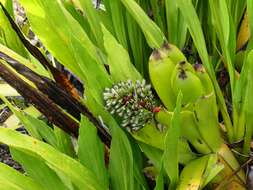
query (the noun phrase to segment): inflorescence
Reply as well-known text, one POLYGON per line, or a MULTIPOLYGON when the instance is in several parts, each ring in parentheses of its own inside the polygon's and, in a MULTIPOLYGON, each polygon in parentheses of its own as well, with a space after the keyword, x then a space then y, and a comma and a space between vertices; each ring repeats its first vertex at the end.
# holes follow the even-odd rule
POLYGON ((104 94, 105 106, 108 111, 112 114, 117 115, 122 121, 121 126, 126 128, 131 131, 136 131, 142 128, 147 123, 153 119, 154 113, 160 110, 156 105, 154 100, 154 96, 151 90, 151 85, 146 84, 145 80, 141 81, 132 82, 130 79, 126 82, 121 82, 115 85, 111 88, 106 88, 104 94))

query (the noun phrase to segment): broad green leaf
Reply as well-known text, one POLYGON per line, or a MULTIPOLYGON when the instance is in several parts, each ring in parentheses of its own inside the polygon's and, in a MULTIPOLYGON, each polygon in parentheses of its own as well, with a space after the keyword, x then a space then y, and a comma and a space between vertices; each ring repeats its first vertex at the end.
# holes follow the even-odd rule
POLYGON ((184 18, 192 38, 201 60, 203 64, 207 70, 215 88, 219 106, 221 111, 228 134, 230 141, 233 134, 232 124, 230 118, 230 117, 228 113, 223 95, 216 79, 215 73, 210 61, 209 58, 203 33, 199 19, 191 0, 177 0, 177 6, 179 7, 180 11, 184 18))
POLYGON ((231 85, 232 94, 233 94, 234 86, 234 70, 232 61, 232 57, 235 56, 231 53, 234 49, 234 55, 235 53, 235 44, 231 46, 233 31, 229 29, 233 28, 230 26, 233 25, 232 21, 230 18, 230 16, 226 1, 227 0, 210 0, 209 3, 211 10, 212 19, 214 27, 215 27, 223 54, 226 64, 228 68, 231 85))
POLYGON ((18 92, 13 88, 9 85, 5 83, 1 83, 3 84, 0 83, 0 93, 2 96, 20 96, 18 92))
POLYGON ((8 12, 12 17, 14 17, 14 13, 13 0, 0 0, 0 2, 4 5, 8 12))
POLYGON ((248 78, 248 66, 246 56, 247 58, 247 54, 245 51, 244 54, 242 58, 242 68, 240 73, 240 77, 238 81, 236 81, 235 86, 235 90, 234 97, 235 95, 234 101, 237 106, 237 109, 239 117, 238 120, 239 120, 238 125, 235 126, 236 135, 238 139, 242 139, 242 138, 244 135, 244 127, 245 121, 242 121, 245 114, 243 108, 244 105, 242 100, 244 99, 246 91, 246 87, 248 78))
POLYGON ((149 190, 148 185, 143 173, 144 164, 145 162, 145 158, 144 158, 141 150, 139 146, 135 140, 129 134, 128 137, 130 141, 132 150, 133 156, 134 172, 135 182, 134 188, 136 189, 145 190, 149 190))
POLYGON ((69 45, 74 52, 74 59, 79 60, 78 66, 79 64, 80 68, 85 75, 83 76, 83 80, 85 84, 86 88, 86 94, 87 98, 90 98, 90 95, 94 97, 98 103, 103 104, 104 102, 102 98, 102 94, 105 88, 106 87, 110 87, 111 85, 111 80, 109 79, 109 75, 102 70, 104 69, 102 65, 98 65, 95 59, 94 59, 89 55, 87 50, 83 47, 83 45, 78 38, 72 38, 69 45), (88 90, 91 94, 89 95, 88 90))
POLYGON ((79 189, 75 186, 74 185, 71 181, 66 175, 59 171, 55 168, 53 166, 49 165, 51 168, 52 169, 55 171, 65 186, 70 190, 76 190, 79 189))
POLYGON ((30 135, 40 140, 42 140, 42 139, 39 133, 36 129, 36 128, 33 127, 33 124, 31 120, 29 119, 31 118, 26 117, 25 113, 22 111, 16 108, 4 97, 0 95, 0 99, 2 99, 9 108, 11 110, 24 126, 26 130, 27 130, 30 135))
POLYGON ((23 115, 29 120, 32 125, 31 127, 35 128, 38 132, 39 133, 41 138, 46 142, 53 146, 53 147, 57 148, 57 140, 55 135, 53 129, 44 122, 28 114, 23 115))
MULTIPOLYGON (((37 182, 31 178, 21 174, 21 173, 17 171, 9 166, 5 165, 7 164, 0 163, 0 181, 3 181, 9 182, 9 183, 19 187, 20 189, 25 190, 47 190, 42 187, 41 187, 39 183, 35 183, 37 182)), ((3 187, 4 186, 1 186, 1 190, 3 187)), ((1 185, 1 182, 0 183, 1 185)))
POLYGON ((179 156, 179 162, 184 165, 188 164, 191 161, 197 157, 196 153, 192 152, 192 151, 186 139, 182 138, 181 139, 180 137, 178 146, 179 156))
POLYGON ((120 127, 116 121, 110 113, 107 110, 106 111, 103 103, 98 103, 93 97, 89 95, 91 93, 88 91, 86 91, 86 96, 90 98, 86 98, 86 100, 83 100, 91 112, 105 124, 110 129, 116 127, 120 127))
POLYGON ((134 185, 133 156, 130 143, 129 142, 126 135, 124 134, 123 130, 119 128, 113 127, 111 131, 112 137, 111 147, 110 152, 109 173, 111 178, 111 186, 113 190, 134 190, 134 185))
POLYGON ((182 20, 182 15, 179 10, 177 6, 176 1, 172 0, 167 0, 166 2, 165 0, 166 14, 167 26, 168 34, 168 38, 169 42, 176 45, 180 48, 182 48, 185 42, 186 38, 187 28, 183 19, 182 20))
MULTIPOLYGON (((249 19, 249 25, 251 33, 252 33, 253 29, 253 0, 247 0, 247 11, 249 19)), ((247 49, 250 50, 253 48, 253 37, 251 34, 251 36, 248 43, 247 49)))
POLYGON ((201 184, 203 179, 203 175, 206 168, 209 157, 209 155, 195 159, 185 166, 180 175, 180 179, 178 187, 175 189, 180 190, 184 190, 189 188, 190 186, 191 188, 191 190, 196 190, 200 189, 201 184))
POLYGON ((81 163, 95 174, 100 183, 105 187, 109 186, 108 174, 106 170, 104 158, 104 146, 97 135, 97 130, 96 128, 86 117, 82 116, 81 118, 81 122, 79 131, 78 146, 78 157, 81 163))
POLYGON ((40 117, 42 115, 34 106, 30 105, 28 105, 30 106, 22 110, 25 112, 25 113, 30 115, 36 118, 40 117))
POLYGON ((151 50, 148 46, 144 35, 143 34, 141 29, 138 25, 137 23, 127 11, 126 13, 126 26, 128 34, 128 38, 130 43, 131 49, 131 53, 133 58, 133 62, 136 68, 142 75, 143 76, 148 76, 148 70, 146 66, 146 63, 148 63, 148 59, 150 54, 151 54, 151 50))
POLYGON ((140 142, 138 142, 138 143, 140 147, 143 152, 151 162, 156 168, 158 171, 160 167, 161 169, 162 164, 161 160, 163 155, 163 151, 157 148, 151 146, 147 144, 140 142))
POLYGON ((154 189, 155 190, 164 190, 164 173, 166 172, 163 171, 163 167, 162 167, 159 172, 158 176, 156 178, 156 185, 154 189))
POLYGON ((210 71, 211 73, 212 67, 210 64, 206 47, 206 45, 200 22, 199 21, 198 17, 193 5, 192 4, 191 0, 177 0, 177 5, 179 8, 182 14, 183 15, 187 25, 192 37, 197 50, 198 50, 199 55, 203 63, 208 70, 209 73, 210 71))
POLYGON ((243 113, 245 114, 245 118, 246 128, 244 136, 244 153, 246 154, 250 153, 250 149, 251 139, 253 132, 253 127, 252 129, 253 121, 253 112, 252 108, 253 104, 252 98, 253 92, 253 66, 252 62, 253 54, 253 50, 251 50, 248 55, 245 64, 247 68, 247 73, 245 73, 247 77, 247 83, 245 87, 245 94, 243 98, 243 113))
POLYGON ((165 141, 165 146, 163 158, 163 162, 164 168, 170 180, 169 187, 171 189, 176 189, 179 177, 179 165, 178 167, 179 161, 179 148, 180 128, 180 122, 181 124, 180 117, 182 98, 182 94, 181 92, 178 94, 176 106, 174 113, 171 120, 171 124, 166 134, 165 141))
POLYGON ((204 173, 203 176, 202 184, 201 185, 201 189, 205 187, 208 183, 212 181, 214 177, 224 169, 224 165, 219 161, 218 156, 217 154, 212 154, 209 159, 204 173))
POLYGON ((61 129, 57 127, 54 127, 54 133, 56 140, 57 146, 57 150, 58 150, 63 153, 71 157, 75 158, 76 156, 74 149, 74 147, 72 141, 71 136, 61 129))
POLYGON ((91 95, 95 97, 98 102, 102 103, 101 94, 101 90, 107 86, 110 86, 110 81, 98 54, 99 50, 94 45, 80 25, 65 8, 60 1, 42 0, 20 0, 25 9, 32 28, 35 33, 50 52, 57 60, 80 78, 84 82, 89 86, 86 87, 92 91, 91 95))
POLYGON ((130 189, 127 187, 132 187, 133 182, 135 177, 133 173, 133 157, 130 145, 126 135, 124 133, 120 128, 120 126, 115 120, 109 112, 105 111, 104 106, 100 104, 97 104, 96 100, 92 99, 94 98, 89 98, 86 102, 92 112, 100 118, 102 118, 103 123, 107 125, 111 132, 112 138, 110 153, 110 166, 109 164, 110 181, 112 185, 112 190, 114 186, 116 188, 114 189, 119 189, 124 186, 124 189, 130 189))
POLYGON ((22 189, 17 186, 13 184, 12 184, 9 182, 5 180, 4 181, 0 180, 0 186, 3 187, 3 190, 25 190, 23 189, 22 189))
POLYGON ((236 29, 239 25, 241 20, 246 7, 247 1, 248 0, 239 0, 241 1, 235 0, 227 0, 227 2, 230 8, 230 11, 232 15, 232 17, 235 23, 236 29))
POLYGON ((150 5, 153 12, 153 15, 155 23, 156 23, 163 33, 165 33, 165 30, 166 26, 164 20, 163 21, 164 8, 162 3, 156 0, 150 0, 150 5))
POLYGON ((221 136, 220 131, 218 117, 218 113, 216 101, 216 98, 213 92, 211 95, 200 98, 199 99, 199 100, 194 103, 193 108, 195 116, 197 119, 198 130, 200 133, 205 142, 208 146, 213 152, 217 152, 223 144, 223 140, 221 136))
POLYGON ((164 150, 164 141, 166 133, 164 132, 158 131, 154 123, 149 123, 145 125, 146 126, 142 128, 134 133, 132 133, 133 136, 137 141, 142 142, 151 146, 159 149, 164 150))
POLYGON ((89 54, 94 58, 96 57, 96 49, 78 23, 66 10, 60 1, 40 0, 21 0, 20 2, 24 7, 34 32, 35 32, 46 47, 50 48, 51 52, 57 58, 59 57, 62 64, 67 64, 71 69, 78 63, 74 63, 72 66, 70 63, 65 63, 70 60, 72 64, 74 60, 71 61, 72 52, 67 52, 68 48, 68 44, 71 38, 74 37, 78 38, 85 46, 89 50, 89 54), (59 48, 67 54, 65 56, 63 53, 59 54, 59 48), (47 34, 51 34, 50 36, 46 36, 47 34), (53 34, 49 32, 54 31, 53 34), (66 22, 62 22, 63 19, 66 22))
POLYGON ((216 0, 213 0, 209 1, 213 18, 213 23, 216 28, 217 32, 217 33, 222 41, 220 42, 223 42, 222 46, 227 45, 228 43, 230 32, 229 28, 230 30, 229 24, 230 26, 228 8, 226 2, 226 0, 222 0, 218 1, 216 0))
POLYGON ((164 35, 161 31, 160 29, 148 16, 134 0, 121 0, 122 4, 123 3, 127 10, 132 16, 136 21, 142 30, 150 47, 153 48, 160 48, 166 39, 164 35))
POLYGON ((39 157, 35 155, 25 151, 23 153, 22 149, 16 148, 11 148, 11 153, 14 159, 20 163, 23 167, 29 177, 35 180, 44 189, 48 189, 57 190, 61 189, 63 190, 67 190, 63 183, 56 173, 48 166, 47 165, 44 160, 39 157))
POLYGON ((75 1, 69 0, 62 0, 65 7, 70 13, 78 22, 85 31, 91 40, 91 41, 95 43, 96 42, 95 37, 89 25, 87 18, 82 15, 78 10, 82 9, 78 1, 74 0, 75 1))
POLYGON ((16 60, 20 63, 25 65, 25 66, 29 68, 33 71, 41 75, 46 77, 50 77, 49 73, 48 72, 39 62, 32 59, 32 61, 29 60, 23 57, 15 52, 9 48, 5 46, 0 44, 0 52, 2 52, 15 60, 16 60))
POLYGON ((92 31, 93 31, 93 33, 96 38, 97 45, 102 49, 103 49, 103 37, 101 27, 101 21, 102 21, 99 17, 98 13, 93 4, 91 0, 79 0, 79 2, 82 8, 85 13, 85 17, 86 16, 92 31))
MULTIPOLYGON (((3 40, 5 45, 10 48, 14 51, 21 55, 25 57, 28 57, 28 54, 23 45, 19 39, 15 32, 12 28, 9 22, 2 9, 1 7, 0 10, 0 36, 3 40)), ((5 2, 7 4, 11 2, 9 1, 8 1, 4 0, 4 4, 5 2)), ((9 14, 13 15, 13 12, 9 12, 9 14)), ((1 0, 2 3, 3 0, 1 0)), ((8 8, 10 8, 9 6, 8 8)), ((10 11, 9 9, 8 11, 10 11)))
POLYGON ((101 9, 97 9, 99 18, 97 19, 101 20, 101 24, 102 22, 103 24, 107 29, 109 31, 112 33, 114 33, 113 25, 110 15, 107 11, 108 10, 101 9))
MULTIPOLYGON (((14 130, 20 127, 20 121, 16 115, 14 114, 12 114, 3 124, 3 126, 11 129, 15 129, 14 130)), ((42 115, 41 114, 35 107, 31 106, 28 107, 22 110, 25 112, 25 113, 30 115, 35 118, 37 118, 42 115)))
MULTIPOLYGON (((139 142, 137 143, 144 143, 154 148, 160 149, 161 150, 165 150, 165 146, 164 141, 166 137, 166 131, 162 132, 156 129, 158 128, 152 124, 147 124, 147 125, 138 131, 134 133, 132 133, 133 137, 139 142)), ((189 162, 191 160, 195 158, 195 155, 191 150, 186 140, 182 138, 180 138, 178 146, 179 152, 179 162, 183 164, 185 164, 189 162)), ((168 124, 167 125, 169 129, 170 127, 170 120, 168 120, 168 124)))
POLYGON ((1 126, 12 129, 14 129, 14 130, 20 127, 20 121, 15 114, 13 114, 7 118, 4 122, 4 123, 0 125, 1 126))
POLYGON ((95 190, 100 189, 102 190, 107 188, 102 186, 93 173, 81 164, 74 159, 58 151, 49 145, 31 137, 24 135, 20 134, 17 132, 10 129, 0 128, 0 142, 4 143, 13 148, 17 149, 21 149, 37 156, 44 160, 46 164, 62 173, 68 177, 73 183, 77 187, 81 190, 84 189, 91 190, 95 190))
POLYGON ((120 1, 116 0, 109 0, 111 1, 107 1, 103 2, 105 3, 106 10, 110 15, 112 21, 113 29, 114 27, 115 36, 121 44, 125 49, 128 49, 127 35, 126 33, 127 29, 126 28, 124 15, 125 9, 120 1))
POLYGON ((134 81, 137 80, 141 80, 141 76, 135 68, 131 63, 129 55, 127 51, 122 47, 108 30, 103 26, 102 25, 102 29, 104 36, 104 44, 105 50, 107 54, 108 62, 111 76, 112 76, 114 82, 117 83, 121 81, 126 81, 130 79, 134 81))

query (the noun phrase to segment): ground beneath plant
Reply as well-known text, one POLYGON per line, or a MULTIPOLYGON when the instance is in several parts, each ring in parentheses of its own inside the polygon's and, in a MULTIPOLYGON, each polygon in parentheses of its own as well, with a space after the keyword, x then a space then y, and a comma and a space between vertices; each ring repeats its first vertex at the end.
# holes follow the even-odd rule
MULTIPOLYGON (((24 171, 22 167, 19 163, 14 160, 13 159, 10 153, 8 145, 0 144, 0 162, 1 162, 8 165, 13 168, 23 173, 24 173, 24 171)), ((4 109, 0 109, 0 127, 4 127, 6 126, 2 125, 6 120, 7 119, 12 115, 11 111, 6 107, 2 108, 4 109)), ((27 131, 22 126, 17 129, 16 130, 21 133, 26 134, 27 134, 27 131)))
POLYGON ((13 168, 23 173, 24 173, 24 171, 21 165, 15 161, 13 159, 10 154, 9 147, 6 145, 0 144, 0 162, 1 162, 8 165, 13 168))

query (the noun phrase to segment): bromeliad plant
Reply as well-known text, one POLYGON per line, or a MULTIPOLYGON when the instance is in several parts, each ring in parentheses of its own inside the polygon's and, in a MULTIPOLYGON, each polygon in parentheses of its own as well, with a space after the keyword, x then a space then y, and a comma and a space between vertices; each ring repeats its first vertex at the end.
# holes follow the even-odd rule
POLYGON ((0 21, 1 36, 0 55, 0 77, 18 91, 13 94, 21 95, 30 103, 29 107, 22 110, 15 107, 5 98, 9 93, 2 93, 1 98, 25 127, 31 137, 19 134, 12 129, 0 128, 0 141, 10 146, 13 158, 22 164, 27 175, 23 176, 7 166, 1 164, 0 183, 7 189, 115 189, 120 190, 157 189, 246 189, 245 161, 250 164, 250 146, 252 134, 252 65, 252 39, 249 35, 253 18, 252 9, 253 2, 249 0, 236 1, 216 0, 203 1, 189 0, 144 1, 140 0, 103 0, 96 9, 90 0, 19 0, 26 12, 28 21, 19 27, 14 21, 13 0, 1 0, 0 21), (84 83, 84 95, 82 98, 66 76, 55 65, 55 60, 66 67, 84 83), (32 30, 41 41, 44 47, 38 48, 31 44, 28 38, 32 30), (228 74, 228 82, 220 86, 218 73, 225 70, 228 74), (47 55, 47 51, 55 58, 50 61, 47 55), (49 123, 38 118, 43 114, 49 123), (228 103, 232 108, 231 114, 227 108, 228 103))

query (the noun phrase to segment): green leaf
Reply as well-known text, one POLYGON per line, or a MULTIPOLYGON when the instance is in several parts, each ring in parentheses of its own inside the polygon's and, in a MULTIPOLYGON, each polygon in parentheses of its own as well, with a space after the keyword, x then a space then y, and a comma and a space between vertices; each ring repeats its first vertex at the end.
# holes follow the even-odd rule
POLYGON ((165 0, 167 26, 168 32, 168 36, 169 42, 176 45, 180 48, 183 48, 184 43, 185 43, 187 31, 187 28, 183 19, 182 15, 179 10, 177 6, 176 1, 172 0, 167 0, 166 2, 165 0))
POLYGON ((174 113, 171 120, 171 124, 166 134, 165 141, 165 148, 163 158, 163 162, 164 168, 170 180, 169 189, 176 189, 177 184, 179 177, 179 170, 178 166, 179 162, 179 147, 180 127, 180 117, 182 98, 182 93, 179 93, 177 99, 176 107, 174 111, 174 113))
MULTIPOLYGON (((12 28, 9 22, 2 9, 1 7, 0 10, 0 36, 3 40, 5 45, 10 48, 14 51, 21 55, 25 57, 28 57, 28 54, 23 45, 19 39, 15 32, 12 28)), ((14 10, 10 10, 10 2, 9 0, 5 0, 5 2, 2 2, 2 0, 1 1, 5 6, 7 5, 9 10, 7 11, 12 11, 14 10)), ((13 12, 9 12, 9 14, 13 15, 13 12)))
POLYGON ((16 149, 18 148, 36 155, 37 156, 44 160, 46 164, 58 171, 61 172, 73 182, 73 184, 81 190, 84 189, 91 190, 100 189, 102 190, 107 188, 103 187, 92 172, 72 158, 58 151, 49 145, 33 138, 25 135, 20 134, 17 132, 10 129, 0 128, 0 142, 5 144, 16 149))
MULTIPOLYGON (((80 68, 84 74, 83 79, 83 80, 86 86, 86 95, 88 99, 91 95, 95 98, 97 102, 103 105, 104 103, 103 99, 102 98, 102 94, 105 88, 111 86, 111 80, 109 79, 109 75, 106 74, 104 70, 104 66, 97 63, 96 60, 91 57, 88 52, 83 46, 83 45, 78 38, 72 38, 69 45, 74 52, 74 59, 79 61, 78 66, 79 64, 80 68), (87 92, 90 91, 90 93, 87 92)), ((100 56, 103 57, 103 55, 100 56)))
POLYGON ((144 127, 137 131, 133 133, 132 132, 132 136, 138 141, 147 144, 151 146, 159 149, 164 150, 164 141, 166 133, 158 130, 157 129, 154 123, 147 123, 144 127))
POLYGON ((207 155, 202 157, 201 157, 192 161, 184 167, 180 175, 180 179, 178 187, 176 189, 180 190, 184 190, 189 188, 190 186, 191 188, 191 190, 199 190, 202 182, 203 180, 203 175, 205 171, 209 157, 209 155, 207 155))
POLYGON ((209 59, 209 58, 206 45, 205 40, 199 19, 191 0, 177 0, 177 6, 179 7, 180 11, 184 18, 192 38, 201 60, 203 64, 207 70, 215 88, 219 106, 225 123, 226 128, 228 132, 229 139, 233 138, 233 132, 232 125, 229 114, 228 114, 224 98, 220 88, 216 79, 215 73, 212 65, 209 59))
POLYGON ((35 33, 50 52, 57 60, 80 78, 84 83, 88 85, 86 89, 91 90, 91 94, 98 102, 102 103, 102 99, 101 95, 104 88, 111 85, 109 77, 103 64, 99 56, 99 51, 95 45, 91 41, 88 36, 80 25, 65 8, 60 1, 42 0, 20 0, 25 9, 32 28, 35 33))
POLYGON ((246 77, 247 82, 245 86, 244 85, 245 90, 245 94, 243 98, 243 114, 245 114, 245 120, 246 128, 244 136, 244 145, 243 150, 245 154, 251 153, 250 152, 251 139, 253 132, 253 127, 252 129, 253 121, 253 112, 252 108, 253 104, 252 98, 253 92, 253 66, 252 62, 253 54, 253 50, 251 50, 248 55, 245 64, 245 66, 247 69, 246 73, 243 74, 245 74, 247 78, 246 77))
POLYGON ((182 14, 183 15, 187 25, 190 33, 193 39, 193 41, 195 45, 201 59, 206 68, 207 68, 208 72, 210 72, 212 71, 212 67, 210 64, 206 47, 206 45, 202 29, 197 14, 193 5, 192 4, 191 0, 177 0, 177 5, 179 8, 182 14))
POLYGON ((45 141, 51 145, 55 147, 57 147, 57 140, 55 135, 53 129, 44 122, 28 114, 25 114, 24 117, 25 117, 30 121, 31 127, 31 128, 35 128, 38 132, 39 133, 41 138, 45 141))
POLYGON ((238 28, 239 25, 245 10, 247 2, 247 0, 239 0, 241 1, 235 0, 228 0, 227 2, 230 8, 230 11, 232 15, 232 17, 235 23, 236 28, 238 28))
POLYGON ((161 2, 154 0, 150 0, 150 5, 153 12, 153 15, 155 23, 157 24, 162 31, 163 32, 165 33, 165 23, 163 19, 164 17, 163 18, 164 11, 164 7, 162 6, 165 6, 161 2))
POLYGON ((219 125, 218 117, 218 113, 216 101, 216 98, 213 92, 211 95, 199 98, 194 104, 193 107, 194 113, 196 118, 198 118, 197 120, 198 130, 200 133, 205 142, 212 151, 213 152, 218 152, 220 148, 223 143, 223 140, 221 136, 219 125))
POLYGON ((5 180, 5 181, 0 180, 0 186, 3 187, 3 190, 25 190, 23 189, 22 189, 12 184, 5 180))
POLYGON ((35 32, 46 47, 52 49, 51 53, 55 55, 56 54, 56 58, 60 58, 61 63, 65 65, 65 63, 72 69, 77 63, 72 64, 65 62, 69 61, 74 62, 74 60, 71 61, 72 53, 67 51, 69 49, 67 45, 71 38, 74 37, 79 38, 81 42, 85 45, 89 51, 89 54, 93 56, 93 58, 96 57, 96 48, 91 42, 86 34, 82 29, 79 24, 66 10, 60 1, 40 0, 21 0, 20 2, 25 9, 32 28, 34 32, 35 32), (66 53, 64 56, 63 52, 57 52, 60 50, 64 51, 66 53), (62 22, 63 18, 65 22, 62 22), (47 34, 52 34, 48 36, 47 34))
POLYGON ((224 165, 219 161, 218 156, 217 154, 212 154, 209 159, 204 173, 203 176, 202 184, 201 185, 201 189, 205 187, 208 183, 212 181, 214 177, 224 169, 224 165))
POLYGON ((57 190, 61 189, 63 190, 67 190, 67 189, 61 181, 61 180, 53 170, 45 163, 43 159, 40 158, 32 153, 21 150, 23 149, 17 148, 11 148, 11 153, 14 159, 20 163, 23 167, 29 177, 35 180, 44 189, 48 189, 57 190))
POLYGON ((111 131, 112 137, 111 147, 110 152, 109 173, 111 178, 111 185, 112 189, 117 190, 134 190, 134 181, 133 160, 133 156, 130 143, 129 142, 126 135, 124 134, 123 130, 118 127, 113 127, 111 131))
MULTIPOLYGON (((0 163, 0 171, 1 169, 0 176, 0 181, 2 181, 9 182, 9 183, 14 185, 20 188, 20 189, 27 190, 46 190, 38 183, 34 180, 27 176, 23 175, 19 172, 9 166, 6 165, 2 163, 0 163)), ((5 186, 1 186, 2 189, 5 186)), ((1 185, 1 182, 0 183, 1 185)))
POLYGON ((50 77, 49 73, 37 60, 33 59, 31 61, 23 57, 7 47, 1 44, 0 45, 0 52, 2 52, 15 60, 16 60, 20 63, 23 64, 30 69, 35 72, 43 76, 51 78, 50 77))
POLYGON ((96 128, 86 117, 82 116, 81 118, 81 122, 79 131, 78 146, 78 155, 80 162, 94 173, 99 181, 104 187, 108 187, 109 185, 108 174, 105 167, 104 154, 104 146, 97 135, 97 130, 96 128))
POLYGON ((26 117, 25 113, 23 111, 19 110, 12 105, 6 98, 0 95, 0 100, 1 98, 3 102, 4 100, 4 102, 15 115, 20 121, 24 126, 26 130, 27 130, 30 135, 40 140, 42 140, 42 139, 39 133, 36 129, 36 128, 33 127, 33 124, 31 120, 29 119, 31 118, 26 117))
MULTIPOLYGON (((232 25, 234 24, 230 18, 230 16, 226 1, 227 0, 210 0, 209 3, 211 9, 213 24, 216 30, 220 43, 225 61, 228 68, 230 78, 231 86, 232 93, 233 93, 234 87, 234 70, 232 60, 232 58, 235 54, 235 43, 232 46, 232 38, 233 34, 232 25), (232 55, 231 51, 232 52, 234 53, 232 55)), ((234 42, 235 42, 235 38, 234 37, 234 42)))
MULTIPOLYGON (((139 141, 138 143, 144 143, 151 146, 150 148, 155 148, 160 150, 164 150, 165 148, 164 140, 166 135, 166 130, 165 132, 161 132, 158 130, 157 130, 155 126, 150 124, 148 124, 140 130, 132 134, 135 139, 139 141)), ((183 164, 189 163, 188 162, 196 157, 195 156, 195 155, 191 150, 186 140, 182 138, 180 138, 179 143, 179 162, 183 164)), ((147 153, 150 151, 148 147, 143 147, 147 149, 143 152, 147 153)), ((168 129, 170 126, 170 120, 168 120, 168 129)), ((141 148, 143 148, 142 146, 141 144, 141 148)), ((152 155, 153 154, 149 155, 152 156, 152 155)))
POLYGON ((129 42, 131 47, 131 51, 130 55, 132 54, 133 59, 134 61, 133 62, 136 68, 143 76, 147 76, 148 70, 146 66, 151 50, 148 46, 146 41, 145 37, 142 32, 141 29, 136 22, 128 12, 126 12, 126 23, 128 35, 129 42))
POLYGON ((135 180, 135 184, 134 188, 137 189, 144 190, 149 190, 147 182, 144 176, 143 171, 145 161, 141 150, 139 146, 135 140, 129 134, 128 137, 130 141, 133 155, 134 173, 135 180))
POLYGON ((164 175, 163 166, 160 170, 160 171, 157 177, 156 178, 156 185, 154 189, 155 190, 164 190, 164 175))
POLYGON ((54 127, 54 134, 56 138, 57 147, 57 151, 58 150, 67 155, 71 157, 75 158, 76 156, 74 149, 74 147, 72 141, 71 136, 61 129, 57 127, 54 127))
POLYGON ((0 0, 0 2, 4 5, 8 12, 12 17, 14 17, 14 13, 13 0, 0 0))
POLYGON ((110 72, 114 82, 117 83, 121 81, 126 81, 130 79, 134 81, 137 80, 141 80, 142 78, 138 72, 132 64, 128 53, 117 41, 109 31, 103 26, 102 25, 102 29, 104 36, 104 45, 107 55, 109 66, 110 72))
MULTIPOLYGON (((249 18, 249 23, 250 31, 253 31, 253 0, 247 0, 247 10, 249 18)), ((253 48, 253 37, 251 34, 248 44, 247 49, 250 50, 253 48)))
MULTIPOLYGON (((17 129, 19 127, 20 121, 15 114, 12 114, 2 125, 8 128, 16 130, 14 129, 17 129)), ((31 106, 28 107, 24 109, 23 108, 23 112, 25 112, 25 113, 30 115, 35 118, 37 118, 42 115, 41 114, 35 107, 31 106)))
POLYGON ((20 123, 19 119, 17 118, 15 114, 13 114, 7 118, 4 122, 4 123, 0 125, 1 126, 12 129, 14 129, 14 130, 20 127, 19 125, 20 123))
POLYGON ((160 29, 148 16, 134 0, 121 0, 122 4, 123 3, 127 10, 132 16, 136 21, 142 30, 150 47, 153 48, 160 48, 166 39, 164 35, 161 31, 160 29))
POLYGON ((163 151, 157 148, 151 146, 147 144, 140 142, 138 142, 139 145, 144 154, 149 158, 151 162, 156 168, 157 169, 161 168, 161 164, 162 164, 161 160, 163 155, 163 151))
POLYGON ((96 38, 97 45, 102 49, 103 49, 103 37, 101 27, 101 23, 102 19, 100 19, 98 13, 93 4, 92 1, 88 0, 79 0, 79 2, 81 6, 84 11, 92 31, 93 31, 93 33, 96 38))
POLYGON ((80 6, 79 2, 70 0, 62 0, 65 7, 68 11, 78 22, 85 31, 91 40, 92 42, 96 42, 94 34, 92 32, 89 24, 87 18, 82 15, 79 11, 81 8, 81 4, 80 6))
POLYGON ((0 85, 0 94, 3 96, 20 96, 18 92, 13 88, 9 85, 5 83, 1 84, 0 85))
POLYGON ((113 29, 114 27, 115 36, 124 48, 127 49, 128 47, 127 36, 126 32, 127 30, 126 28, 124 15, 125 13, 125 9, 120 1, 116 0, 109 0, 111 1, 106 1, 104 2, 106 9, 106 10, 110 15, 112 21, 113 29))

